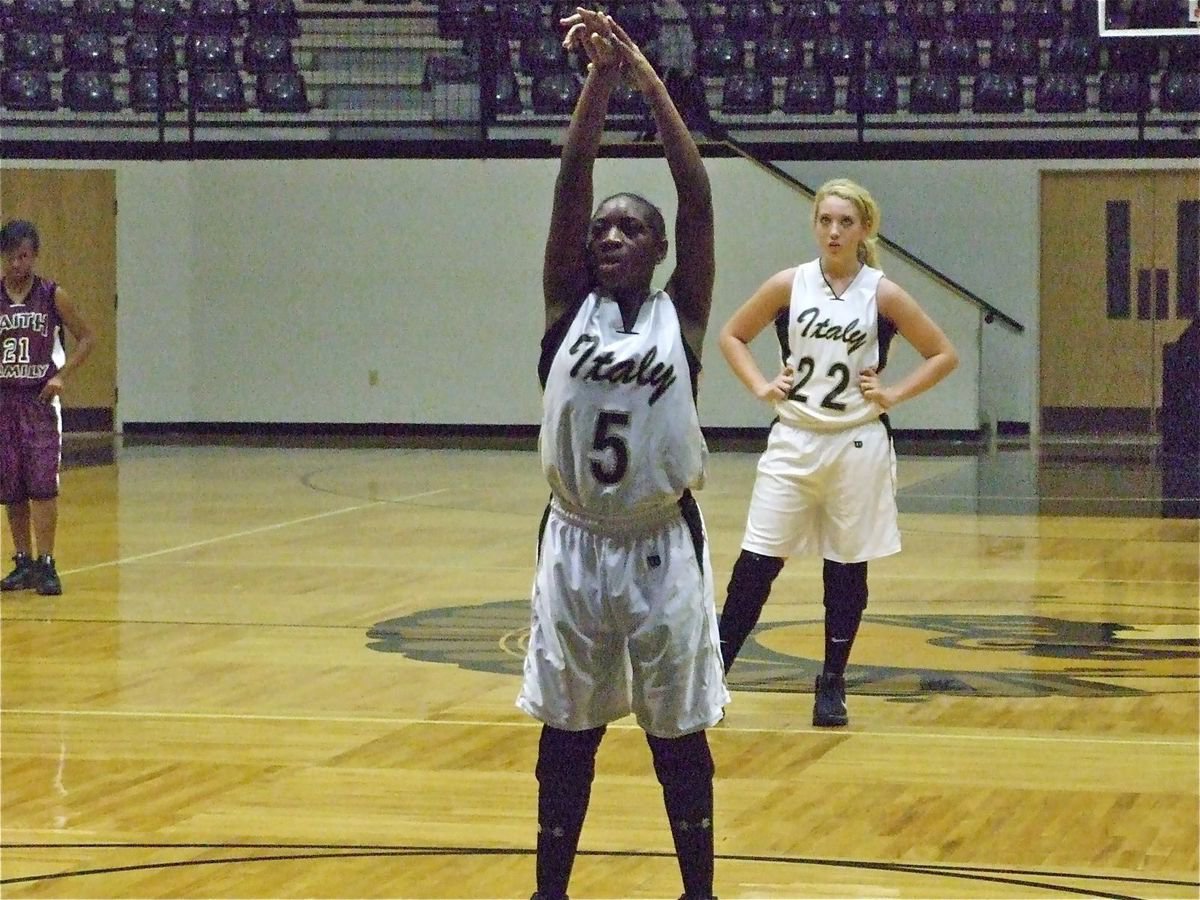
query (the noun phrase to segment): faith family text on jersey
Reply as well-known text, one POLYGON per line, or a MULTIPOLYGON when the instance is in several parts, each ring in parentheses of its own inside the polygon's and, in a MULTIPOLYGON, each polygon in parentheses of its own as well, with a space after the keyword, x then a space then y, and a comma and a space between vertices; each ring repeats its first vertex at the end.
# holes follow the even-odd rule
POLYGON ((49 335, 49 317, 46 312, 28 311, 18 311, 12 312, 0 313, 0 333, 7 331, 30 331, 44 335, 49 335))

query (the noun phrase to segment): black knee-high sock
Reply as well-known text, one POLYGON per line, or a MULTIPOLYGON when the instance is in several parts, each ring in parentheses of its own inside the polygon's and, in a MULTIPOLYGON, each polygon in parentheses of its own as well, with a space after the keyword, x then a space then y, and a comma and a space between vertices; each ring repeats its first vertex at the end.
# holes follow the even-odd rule
POLYGON ((665 805, 684 887, 685 897, 689 900, 712 897, 714 857, 713 818, 713 786, 714 766, 705 731, 700 731, 673 740, 646 735, 653 757, 656 775, 662 787, 665 805))
POLYGON ((605 729, 601 728, 578 732, 570 732, 543 725, 535 774, 539 783, 536 877, 538 900, 560 900, 565 897, 583 823, 588 806, 595 767, 595 756, 605 729))
POLYGON ((769 594, 773 581, 782 569, 784 562, 781 558, 764 556, 750 551, 742 550, 735 564, 728 584, 726 600, 720 617, 719 631, 725 672, 728 673, 743 644, 756 625, 769 594))
POLYGON ((867 563, 839 563, 826 559, 823 566, 825 622, 825 655, 823 672, 827 674, 843 675, 867 604, 867 563))

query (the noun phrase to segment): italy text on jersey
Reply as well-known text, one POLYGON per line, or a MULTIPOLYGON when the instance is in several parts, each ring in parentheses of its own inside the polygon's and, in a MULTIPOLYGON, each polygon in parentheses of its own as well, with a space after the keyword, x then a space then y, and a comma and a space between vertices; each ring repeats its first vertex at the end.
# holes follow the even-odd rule
POLYGON ((600 338, 593 334, 581 334, 568 350, 571 357, 579 357, 570 370, 571 377, 594 382, 607 382, 611 384, 634 384, 653 388, 647 402, 651 406, 676 382, 675 365, 656 361, 658 352, 657 347, 651 346, 642 356, 635 355, 618 360, 612 351, 595 352, 600 343, 600 338))

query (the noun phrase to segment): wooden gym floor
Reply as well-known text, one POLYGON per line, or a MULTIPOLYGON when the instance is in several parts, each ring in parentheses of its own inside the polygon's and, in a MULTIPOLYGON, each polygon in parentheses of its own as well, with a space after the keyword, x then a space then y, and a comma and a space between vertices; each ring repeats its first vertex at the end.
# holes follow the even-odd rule
MULTIPOLYGON (((532 892, 537 724, 516 709, 536 528, 547 491, 529 451, 142 444, 111 447, 64 472, 58 554, 65 595, 4 594, 0 624, 0 893, 5 897, 522 898, 532 892)), ((710 736, 717 765, 717 894, 733 898, 1200 897, 1198 485, 1195 470, 1159 465, 1147 457, 1047 451, 1046 447, 948 455, 901 455, 903 554, 871 565, 871 602, 849 672, 851 726, 835 731, 810 727, 812 681, 822 653, 819 560, 796 559, 783 571, 759 628, 732 674, 733 704, 710 736)), ((622 720, 606 736, 571 891, 578 898, 675 898, 681 889, 649 753, 636 726, 622 720)), ((698 495, 708 522, 720 604, 750 495, 755 454, 714 453, 708 487, 698 495)))

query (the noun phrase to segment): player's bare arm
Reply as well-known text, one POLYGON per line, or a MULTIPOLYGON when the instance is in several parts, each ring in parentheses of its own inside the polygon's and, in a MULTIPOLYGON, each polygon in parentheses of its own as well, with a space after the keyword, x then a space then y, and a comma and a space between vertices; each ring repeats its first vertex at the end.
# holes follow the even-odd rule
POLYGON ((645 99, 653 115, 676 190, 678 202, 675 230, 676 266, 667 283, 667 288, 683 321, 685 338, 699 357, 711 309, 715 269, 714 224, 711 184, 698 148, 663 82, 647 58, 621 27, 609 18, 615 46, 621 55, 625 70, 645 99))
POLYGON ((860 374, 859 383, 864 396, 886 410, 931 388, 952 372, 958 363, 958 355, 948 337, 903 288, 884 277, 880 282, 877 291, 878 312, 893 322, 898 333, 906 339, 924 359, 912 372, 894 384, 887 386, 881 384, 878 373, 869 369, 860 374))
POLYGON ((94 332, 72 302, 64 289, 56 287, 54 302, 59 316, 75 343, 68 356, 64 365, 43 387, 38 398, 47 403, 61 393, 66 377, 85 362, 92 350, 95 342, 94 332))
POLYGON ((543 282, 547 328, 589 289, 586 242, 593 202, 593 169, 602 134, 610 96, 620 77, 620 61, 604 37, 607 27, 602 15, 579 8, 575 14, 560 21, 567 30, 563 45, 571 49, 582 49, 589 58, 588 74, 567 131, 554 191, 553 206, 544 257, 543 282))
POLYGON ((776 273, 760 286, 750 298, 731 316, 722 329, 719 338, 721 351, 734 373, 752 394, 765 402, 772 403, 785 399, 793 384, 793 373, 786 366, 770 380, 762 373, 748 345, 788 307, 796 271, 794 267, 776 273))

